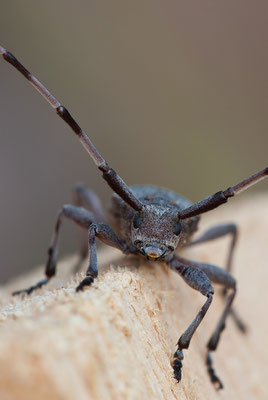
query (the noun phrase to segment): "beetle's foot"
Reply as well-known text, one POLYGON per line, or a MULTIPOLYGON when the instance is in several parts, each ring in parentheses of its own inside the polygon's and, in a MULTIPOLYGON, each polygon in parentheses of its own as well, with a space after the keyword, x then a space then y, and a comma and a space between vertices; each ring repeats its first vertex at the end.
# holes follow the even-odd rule
POLYGON ((174 359, 172 363, 172 365, 174 373, 174 377, 177 381, 179 383, 181 379, 181 375, 182 361, 184 357, 182 350, 178 349, 174 354, 174 359))
POLYGON ((224 386, 223 385, 221 381, 218 377, 215 372, 215 370, 213 367, 213 363, 211 355, 209 351, 207 353, 206 363, 208 372, 210 379, 214 386, 217 390, 223 389, 224 386))
POLYGON ((44 279, 40 281, 36 284, 26 289, 19 290, 12 293, 13 297, 14 296, 22 294, 26 294, 28 295, 30 294, 37 289, 41 288, 44 285, 51 279, 49 278, 44 278, 44 279))
POLYGON ((85 286, 89 286, 94 282, 94 278, 91 276, 86 276, 88 277, 84 278, 76 288, 76 292, 81 291, 83 290, 85 286))

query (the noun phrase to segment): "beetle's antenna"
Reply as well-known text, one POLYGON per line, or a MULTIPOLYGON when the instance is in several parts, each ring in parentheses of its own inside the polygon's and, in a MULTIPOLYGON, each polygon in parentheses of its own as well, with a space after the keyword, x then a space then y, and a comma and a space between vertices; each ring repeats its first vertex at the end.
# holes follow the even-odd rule
POLYGON ((262 170, 245 179, 237 184, 223 191, 220 191, 194 204, 190 206, 178 213, 179 219, 183 219, 199 215, 211 210, 227 202, 229 198, 234 196, 249 188, 251 186, 259 182, 264 179, 268 176, 268 166, 262 170))
POLYGON ((0 45, 0 53, 4 59, 17 69, 47 101, 61 118, 70 126, 96 165, 103 174, 103 177, 114 191, 128 204, 137 211, 140 211, 142 207, 142 203, 137 199, 122 179, 108 164, 98 151, 84 131, 80 127, 65 107, 61 105, 59 101, 47 90, 45 86, 30 73, 13 55, 0 45))

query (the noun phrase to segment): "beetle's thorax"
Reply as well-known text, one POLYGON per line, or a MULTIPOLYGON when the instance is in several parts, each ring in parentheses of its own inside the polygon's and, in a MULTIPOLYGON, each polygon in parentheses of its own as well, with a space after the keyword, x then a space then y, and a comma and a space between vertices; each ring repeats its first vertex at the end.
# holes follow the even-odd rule
POLYGON ((131 235, 132 243, 141 253, 150 258, 157 259, 165 259, 172 254, 174 250, 177 246, 179 241, 179 235, 174 233, 178 223, 177 212, 173 209, 157 205, 147 204, 149 205, 144 205, 142 211, 134 217, 132 226, 131 235))
POLYGON ((192 234, 196 231, 198 223, 199 217, 195 217, 180 221, 178 220, 178 216, 181 210, 191 205, 190 201, 170 190, 149 185, 133 185, 130 188, 137 197, 143 204, 142 210, 138 212, 129 207, 116 193, 112 198, 112 205, 110 209, 110 223, 121 240, 125 241, 128 247, 129 253, 138 253, 151 258, 155 260, 160 259, 166 262, 172 255, 173 251, 177 246, 182 247, 191 239, 192 234))

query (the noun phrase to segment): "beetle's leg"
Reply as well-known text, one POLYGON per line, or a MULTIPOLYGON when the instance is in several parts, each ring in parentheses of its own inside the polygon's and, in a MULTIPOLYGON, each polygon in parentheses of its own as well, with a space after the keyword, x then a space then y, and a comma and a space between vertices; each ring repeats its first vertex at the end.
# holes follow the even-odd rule
POLYGON ((207 351, 206 363, 209 375, 213 384, 217 385, 219 390, 220 389, 224 387, 221 381, 217 376, 213 367, 213 365, 212 358, 210 353, 211 351, 215 351, 217 347, 219 342, 220 336, 225 327, 225 322, 227 317, 230 312, 232 304, 236 294, 236 286, 234 282, 234 286, 231 290, 231 293, 227 296, 226 300, 226 304, 223 312, 219 320, 215 330, 210 339, 207 345, 208 350, 207 351))
POLYGON ((106 161, 98 151, 87 135, 73 118, 67 109, 49 92, 47 88, 24 67, 14 55, 1 46, 0 47, 0 55, 23 75, 31 84, 45 99, 56 112, 70 127, 76 135, 82 145, 88 153, 98 168, 102 173, 103 178, 114 191, 129 205, 136 211, 140 211, 142 208, 142 204, 129 188, 119 175, 110 167, 106 161))
POLYGON ((227 296, 226 301, 225 307, 214 332, 211 337, 207 345, 208 351, 207 349, 206 365, 207 363, 208 372, 212 382, 220 389, 224 387, 223 386, 220 380, 215 373, 210 352, 215 351, 219 342, 220 336, 225 327, 225 322, 227 317, 230 312, 233 301, 236 294, 236 281, 229 272, 221 268, 214 265, 187 260, 177 256, 177 261, 182 263, 185 265, 190 265, 196 268, 205 273, 212 282, 220 284, 224 286, 226 290, 231 290, 231 293, 227 296))
POLYGON ((97 259, 96 241, 96 237, 106 244, 110 246, 114 247, 124 252, 126 251, 126 244, 118 238, 114 231, 109 225, 100 223, 93 223, 89 228, 88 242, 89 246, 88 245, 89 251, 89 260, 90 260, 88 269, 86 273, 86 276, 80 283, 75 290, 78 291, 83 290, 83 287, 91 285, 98 274, 97 259))
POLYGON ((74 190, 74 202, 77 206, 86 208, 93 213, 95 217, 98 222, 106 222, 106 217, 104 212, 102 206, 101 202, 99 198, 93 191, 81 184, 76 184, 76 185, 73 190, 74 190))
POLYGON ((251 186, 257 183, 268 176, 268 167, 267 167, 253 175, 237 184, 223 191, 220 191, 194 204, 180 212, 178 215, 180 219, 183 219, 191 217, 202 214, 215 208, 227 202, 229 198, 234 196, 245 190, 251 186))
POLYGON ((178 348, 174 355, 173 365, 174 375, 178 382, 181 380, 181 375, 182 361, 184 357, 183 350, 188 348, 193 335, 196 330, 204 317, 208 309, 211 304, 213 298, 214 290, 207 275, 202 271, 198 269, 184 264, 175 256, 171 261, 167 263, 170 268, 174 270, 180 274, 187 284, 208 298, 192 322, 186 330, 179 339, 178 344, 178 348))
MULTIPOLYGON (((238 234, 237 225, 233 223, 218 225, 213 227, 209 229, 191 243, 187 244, 187 247, 195 245, 209 241, 214 240, 229 234, 231 235, 231 242, 229 248, 226 265, 226 270, 231 273, 232 265, 233 255, 235 247, 237 242, 237 238, 238 234)), ((234 309, 232 308, 230 312, 237 326, 241 332, 245 333, 247 329, 245 324, 234 309)), ((222 292, 225 298, 227 290, 225 287, 222 292)))
POLYGON ((214 240, 220 238, 229 234, 231 235, 231 241, 228 254, 226 266, 226 269, 229 273, 231 270, 232 262, 234 249, 237 241, 238 232, 237 225, 233 223, 229 223, 227 224, 217 225, 212 227, 206 231, 199 237, 193 241, 186 245, 188 247, 199 244, 214 240))
POLYGON ((16 295, 24 293, 29 294, 35 290, 41 287, 49 281, 51 277, 56 274, 56 260, 58 248, 59 238, 62 222, 63 216, 71 219, 84 228, 88 228, 95 220, 94 215, 85 209, 71 205, 66 205, 59 211, 52 238, 51 243, 48 252, 48 258, 45 271, 46 278, 40 281, 36 284, 27 289, 20 290, 13 293, 13 295, 16 295))
MULTIPOLYGON (((101 222, 106 222, 106 217, 103 210, 102 205, 99 198, 93 191, 81 184, 77 184, 74 188, 73 193, 74 191, 74 204, 80 207, 84 207, 90 210, 94 214, 96 221, 101 222)), ((88 255, 88 241, 87 236, 83 230, 81 237, 80 258, 74 268, 74 272, 78 272, 83 261, 88 255)))

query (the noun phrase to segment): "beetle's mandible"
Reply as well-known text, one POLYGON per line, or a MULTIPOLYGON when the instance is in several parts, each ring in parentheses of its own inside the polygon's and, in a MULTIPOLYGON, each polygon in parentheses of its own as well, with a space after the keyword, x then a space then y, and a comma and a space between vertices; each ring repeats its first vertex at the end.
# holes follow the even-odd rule
POLYGON ((84 228, 88 230, 88 241, 81 251, 84 258, 89 254, 89 265, 85 277, 76 288, 76 292, 92 284, 98 273, 96 243, 96 238, 107 244, 120 250, 126 254, 138 254, 151 260, 166 262, 167 266, 180 274, 187 284, 205 296, 206 301, 189 326, 179 338, 172 363, 175 379, 179 382, 181 378, 182 361, 184 356, 183 351, 188 348, 193 335, 204 317, 212 302, 214 291, 211 281, 220 284, 224 287, 225 307, 217 325, 207 345, 206 363, 209 376, 213 384, 219 389, 224 386, 214 370, 211 353, 216 350, 228 313, 232 316, 241 332, 245 330, 245 326, 232 307, 233 300, 236 294, 236 282, 231 274, 232 258, 237 236, 237 228, 235 224, 219 225, 211 228, 196 240, 192 241, 192 235, 197 229, 200 215, 225 203, 232 197, 268 176, 268 167, 247 178, 235 185, 214 194, 194 204, 188 200, 170 190, 153 186, 138 185, 129 187, 109 165, 95 147, 89 138, 73 118, 65 107, 7 50, 0 46, 0 53, 4 59, 14 67, 33 85, 55 110, 58 115, 69 125, 100 171, 104 179, 113 190, 111 213, 109 223, 103 211, 99 199, 93 192, 81 185, 75 186, 76 204, 63 206, 58 215, 48 253, 48 258, 45 271, 46 277, 32 287, 12 293, 16 295, 25 293, 29 294, 46 284, 56 274, 56 259, 60 230, 63 218, 69 218, 84 228), (228 235, 232 238, 225 270, 214 265, 196 262, 182 258, 175 251, 183 247, 205 242, 228 235))

